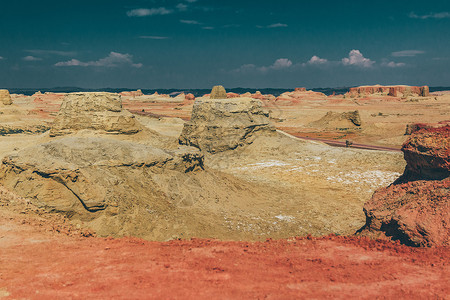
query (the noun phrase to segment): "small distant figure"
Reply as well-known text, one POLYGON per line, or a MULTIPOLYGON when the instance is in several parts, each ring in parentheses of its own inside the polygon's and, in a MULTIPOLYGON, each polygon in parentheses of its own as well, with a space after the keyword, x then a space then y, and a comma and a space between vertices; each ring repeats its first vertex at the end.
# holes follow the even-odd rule
POLYGON ((345 141, 347 149, 349 147, 354 143, 350 140, 347 140, 345 141))

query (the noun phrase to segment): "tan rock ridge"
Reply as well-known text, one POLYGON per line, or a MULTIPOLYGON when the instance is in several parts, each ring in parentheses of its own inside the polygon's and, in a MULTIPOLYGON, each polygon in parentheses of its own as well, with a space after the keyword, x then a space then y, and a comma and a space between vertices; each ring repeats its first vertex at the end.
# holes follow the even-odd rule
POLYGON ((0 92, 0 105, 11 105, 13 103, 10 95, 9 91, 5 89, 1 89, 0 92))
POLYGON ((72 93, 65 96, 63 102, 50 130, 50 136, 55 136, 69 134, 82 130, 95 130, 109 133, 124 134, 133 134, 139 132, 142 128, 133 115, 127 111, 122 110, 122 103, 121 96, 117 94, 101 92, 95 92, 91 93, 72 93))

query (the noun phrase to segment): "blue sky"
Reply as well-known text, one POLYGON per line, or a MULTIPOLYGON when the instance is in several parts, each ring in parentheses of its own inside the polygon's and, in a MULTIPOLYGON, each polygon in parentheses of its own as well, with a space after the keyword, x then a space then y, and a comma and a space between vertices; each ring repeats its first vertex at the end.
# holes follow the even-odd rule
POLYGON ((229 87, 278 87, 282 88, 301 87, 333 87, 369 84, 400 84, 442 86, 450 86, 450 1, 401 1, 323 1, 272 1, 144 0, 114 1, 110 0, 18 1, 1 2, 2 16, 0 20, 0 88, 75 86, 89 88, 117 87, 132 88, 207 88, 219 83, 229 87))

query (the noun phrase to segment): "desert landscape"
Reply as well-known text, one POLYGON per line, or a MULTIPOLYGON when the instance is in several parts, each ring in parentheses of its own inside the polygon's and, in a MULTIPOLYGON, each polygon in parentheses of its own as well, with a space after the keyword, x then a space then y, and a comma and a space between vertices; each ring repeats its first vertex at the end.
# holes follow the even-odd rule
POLYGON ((450 1, 432 0, 386 1, 339 1, 163 0, 91 1, 24 0, 1 2, 0 30, 0 299, 207 299, 450 299, 450 38, 450 1))
POLYGON ((353 88, 343 95, 327 95, 302 88, 276 96, 258 93, 228 94, 222 86, 215 86, 210 93, 199 97, 183 93, 173 97, 162 94, 144 95, 142 91, 114 93, 96 92, 12 94, 2 89, 0 124, 1 130, 1 225, 2 297, 50 298, 67 296, 108 298, 123 295, 137 280, 144 285, 132 295, 139 299, 151 289, 154 297, 200 296, 182 274, 195 274, 206 298, 225 289, 224 297, 260 297, 272 294, 282 298, 301 294, 310 297, 323 297, 334 292, 322 284, 330 280, 341 295, 352 295, 364 286, 368 298, 384 296, 387 286, 391 297, 443 297, 448 293, 449 193, 450 92, 429 93, 428 87, 378 86, 353 88), (239 279, 263 260, 270 270, 252 270, 255 278, 269 272, 257 285, 239 279), (78 281, 84 276, 108 267, 106 274, 82 284, 78 281), (47 271, 30 286, 27 282, 41 267, 47 271), (111 289, 119 273, 125 272, 127 280, 111 289), (175 282, 153 291, 154 280, 175 282), (76 267, 78 275, 61 278, 61 273, 76 267), (316 277, 301 278, 302 269, 316 272, 316 277), (144 266, 136 260, 138 256, 146 256, 144 266), (173 287, 178 290, 173 294, 165 294, 173 287), (120 256, 120 263, 113 261, 120 256))

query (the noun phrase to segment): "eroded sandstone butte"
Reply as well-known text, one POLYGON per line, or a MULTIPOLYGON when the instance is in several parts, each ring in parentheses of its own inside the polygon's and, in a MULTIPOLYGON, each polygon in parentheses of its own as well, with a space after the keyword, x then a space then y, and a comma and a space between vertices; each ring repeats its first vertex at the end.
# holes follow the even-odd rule
POLYGON ((406 141, 402 148, 407 165, 404 173, 398 180, 388 187, 376 191, 371 199, 364 206, 364 211, 366 215, 366 224, 361 230, 361 234, 376 237, 387 238, 398 240, 407 245, 420 246, 448 246, 450 242, 450 208, 449 204, 450 194, 449 160, 450 148, 450 126, 446 125, 440 128, 425 128, 413 133, 411 137, 406 141))
POLYGON ((70 134, 82 130, 93 130, 102 131, 110 133, 133 134, 140 131, 141 127, 132 114, 125 110, 122 110, 122 103, 121 96, 117 94, 101 92, 94 92, 92 93, 72 93, 65 96, 58 113, 52 125, 50 132, 50 136, 56 136, 70 134))
POLYGON ((179 140, 181 144, 193 146, 211 153, 215 153, 235 149, 240 146, 252 143, 255 135, 264 134, 274 134, 275 130, 269 119, 269 112, 263 109, 261 101, 256 99, 239 97, 240 98, 222 99, 197 99, 194 104, 190 121, 185 123, 181 134, 179 140))
POLYGON ((212 90, 210 95, 210 99, 225 99, 227 98, 227 94, 225 89, 223 86, 219 85, 218 86, 214 86, 212 90))
POLYGON ((0 92, 0 105, 10 105, 12 104, 12 100, 9 91, 4 89, 1 89, 0 92))

